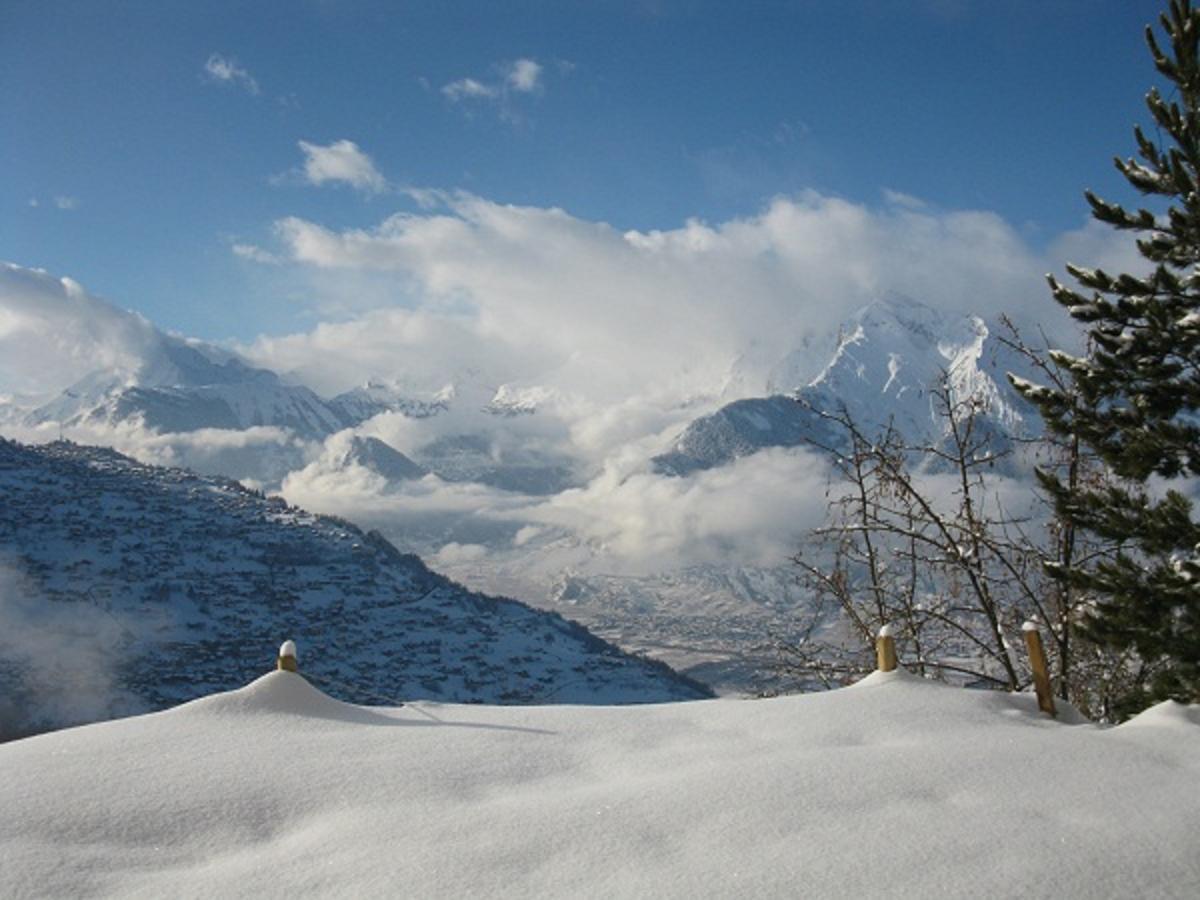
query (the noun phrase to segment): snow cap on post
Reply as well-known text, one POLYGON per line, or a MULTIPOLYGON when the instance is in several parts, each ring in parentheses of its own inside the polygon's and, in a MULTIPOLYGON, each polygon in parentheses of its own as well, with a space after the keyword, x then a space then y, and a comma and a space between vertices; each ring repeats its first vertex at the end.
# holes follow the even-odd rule
POLYGON ((286 640, 280 647, 277 662, 277 670, 285 671, 298 672, 296 644, 291 640, 286 640))
POLYGON ((877 669, 882 672, 889 672, 895 670, 898 665, 892 626, 885 623, 879 630, 876 642, 877 660, 877 669))

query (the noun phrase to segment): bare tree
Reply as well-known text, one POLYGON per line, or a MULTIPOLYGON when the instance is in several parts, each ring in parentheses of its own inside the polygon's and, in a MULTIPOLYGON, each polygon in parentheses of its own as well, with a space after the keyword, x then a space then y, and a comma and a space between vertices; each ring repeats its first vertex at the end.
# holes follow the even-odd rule
MULTIPOLYGON (((1114 548, 1083 542, 1070 525, 1057 517, 1047 497, 1015 513, 1008 510, 1000 488, 1014 482, 996 473, 1013 470, 1023 453, 1037 453, 1041 464, 1060 467, 1066 479, 1104 478, 1103 467, 1085 455, 1078 441, 1048 438, 1027 444, 1015 443, 994 426, 978 396, 957 396, 946 373, 932 392, 934 407, 944 426, 942 439, 914 447, 890 424, 871 435, 844 410, 814 410, 845 438, 839 446, 824 446, 838 477, 830 488, 828 517, 794 559, 815 600, 797 635, 777 641, 778 671, 804 683, 834 686, 874 669, 873 642, 881 625, 892 624, 904 666, 927 677, 1017 691, 1027 687, 1032 677, 1020 647, 1022 622, 1033 618, 1048 634, 1057 692, 1097 718, 1112 718, 1112 701, 1137 674, 1137 660, 1119 658, 1080 637, 1079 626, 1091 600, 1062 575, 1114 548)), ((1044 355, 1027 347, 1013 330, 1010 345, 1041 369, 1061 377, 1044 355)))

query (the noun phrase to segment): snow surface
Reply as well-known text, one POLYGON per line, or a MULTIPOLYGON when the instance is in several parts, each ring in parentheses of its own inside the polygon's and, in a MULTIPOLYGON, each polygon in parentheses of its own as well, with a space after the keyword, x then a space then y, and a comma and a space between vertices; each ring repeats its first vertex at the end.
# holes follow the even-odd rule
POLYGON ((351 706, 326 696, 292 672, 271 672, 248 686, 154 714, 59 732, 0 745, 0 896, 267 896, 565 897, 900 896, 1200 897, 1200 709, 1166 703, 1115 729, 1084 724, 1068 707, 1057 721, 1038 713, 1034 697, 948 688, 898 671, 874 674, 848 690, 756 701, 717 700, 649 707, 500 707, 417 704, 391 709, 351 706))

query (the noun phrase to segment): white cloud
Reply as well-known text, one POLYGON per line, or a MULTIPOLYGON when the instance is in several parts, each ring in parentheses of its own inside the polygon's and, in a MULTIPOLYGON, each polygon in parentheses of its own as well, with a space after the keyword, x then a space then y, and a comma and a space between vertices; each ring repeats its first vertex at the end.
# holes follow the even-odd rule
MULTIPOLYGON (((80 206, 78 197, 67 195, 56 195, 48 201, 50 205, 61 211, 74 211, 80 206)), ((29 208, 39 208, 43 204, 38 197, 34 196, 28 199, 27 204, 29 208)))
POLYGON ((927 208, 927 204, 919 198, 903 192, 885 188, 882 192, 885 202, 892 205, 907 208, 913 210, 922 210, 927 208))
POLYGON ((497 97, 500 92, 497 87, 484 84, 474 78, 462 78, 444 85, 441 89, 441 93, 451 101, 455 102, 466 99, 489 99, 497 97))
POLYGON ((233 59, 214 52, 207 59, 204 66, 204 71, 209 79, 219 83, 239 86, 251 94, 256 95, 260 94, 260 88, 256 80, 246 69, 242 67, 233 59))
POLYGON ((231 247, 232 252, 237 256, 244 259, 266 265, 279 265, 283 260, 276 255, 255 245, 242 243, 234 243, 231 247))
POLYGON ((607 471, 583 489, 566 491, 522 513, 528 521, 566 528, 597 547, 610 563, 632 574, 664 571, 696 564, 784 565, 791 556, 802 533, 823 521, 826 501, 827 472, 823 461, 804 450, 770 450, 688 478, 665 477, 644 471, 625 477, 615 470, 607 471))
POLYGON ((353 141, 343 139, 324 146, 301 140, 297 143, 305 156, 302 173, 304 180, 313 185, 342 182, 367 193, 378 193, 387 189, 387 182, 374 163, 353 141))
POLYGON ((276 484, 290 470, 303 468, 320 450, 319 445, 310 445, 282 427, 256 426, 246 429, 201 428, 196 431, 160 433, 133 419, 113 423, 98 418, 65 425, 54 422, 32 424, 27 421, 3 422, 4 437, 32 444, 44 443, 62 437, 84 445, 107 446, 148 465, 187 468, 200 473, 233 477, 259 484, 276 484))
POLYGON ((144 711, 144 704, 126 690, 118 687, 118 673, 128 646, 140 636, 136 631, 164 624, 157 615, 154 622, 119 622, 88 594, 70 603, 57 603, 44 596, 35 579, 27 575, 19 559, 12 558, 0 555, 0 656, 10 667, 26 703, 33 699, 32 709, 17 707, 14 697, 0 697, 0 735, 16 733, 35 723, 28 718, 33 712, 58 726, 144 711))
POLYGON ((544 89, 544 67, 534 59, 520 58, 514 61, 495 66, 493 78, 485 81, 472 77, 465 77, 449 82, 441 87, 440 91, 452 104, 473 101, 497 104, 502 119, 517 123, 521 118, 513 101, 517 95, 540 94, 544 89))
POLYGON ((758 214, 713 225, 693 220, 673 230, 620 232, 605 223, 583 220, 558 209, 503 205, 470 195, 440 195, 445 207, 389 217, 372 229, 335 230, 302 218, 285 218, 275 225, 288 257, 306 268, 313 281, 370 276, 393 284, 392 300, 348 322, 322 325, 309 334, 262 340, 247 351, 265 364, 313 375, 324 368, 342 388, 373 375, 391 377, 431 365, 441 371, 476 358, 499 382, 543 383, 609 408, 632 398, 654 397, 658 408, 722 392, 735 375, 744 392, 764 389, 766 370, 790 351, 835 327, 854 309, 894 290, 944 309, 1053 315, 1040 275, 1048 264, 1007 222, 989 212, 920 210, 891 205, 876 209, 808 191, 797 196, 777 198, 758 214))
POLYGON ((452 566, 467 563, 476 563, 485 558, 488 552, 487 547, 480 544, 462 544, 455 542, 451 542, 442 546, 434 558, 435 564, 443 566, 452 566))
POLYGON ((537 91, 541 86, 541 76, 544 68, 534 60, 526 58, 521 58, 510 64, 505 76, 507 84, 515 91, 526 93, 537 91))
POLYGON ((0 391, 44 393, 60 391, 89 373, 101 369, 133 370, 158 339, 153 327, 140 316, 119 309, 88 294, 79 284, 68 278, 56 278, 43 271, 0 262, 0 391))
POLYGON ((211 428, 203 428, 187 432, 158 434, 160 433, 130 431, 124 446, 140 458, 157 458, 162 465, 186 465, 188 461, 210 457, 229 451, 256 448, 282 447, 292 443, 294 439, 286 430, 275 426, 254 426, 243 430, 211 428))
POLYGON ((512 540, 513 546, 518 547, 522 546, 535 539, 544 532, 543 528, 536 526, 524 526, 517 531, 512 540))
POLYGON ((1070 281, 1063 266, 1068 262, 1113 272, 1124 272, 1147 275, 1154 267, 1139 252, 1134 235, 1116 230, 1093 219, 1089 219, 1083 227, 1062 234, 1052 243, 1047 253, 1050 262, 1048 270, 1057 274, 1061 280, 1070 281))

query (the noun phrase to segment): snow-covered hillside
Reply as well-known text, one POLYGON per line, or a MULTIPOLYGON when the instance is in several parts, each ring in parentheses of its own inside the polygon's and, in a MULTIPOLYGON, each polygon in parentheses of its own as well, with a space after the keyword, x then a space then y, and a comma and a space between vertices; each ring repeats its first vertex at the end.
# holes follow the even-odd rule
POLYGON ((696 698, 706 693, 665 668, 625 654, 573 623, 515 602, 474 593, 428 570, 418 559, 344 521, 317 516, 219 479, 139 464, 112 451, 63 443, 32 447, 0 441, 0 734, 159 708, 242 683, 281 633, 321 644, 327 652, 311 661, 310 671, 347 699, 402 696, 476 702, 633 702, 696 698))
POLYGON ((1057 722, 1039 713, 1033 696, 959 690, 896 673, 874 674, 853 687, 828 693, 757 701, 724 700, 642 707, 351 706, 331 700, 296 674, 275 671, 239 689, 156 714, 58 732, 0 746, 0 896, 507 897, 912 897, 1193 898, 1200 892, 1200 708, 1166 703, 1117 728, 1100 729, 1064 713, 1057 722))

